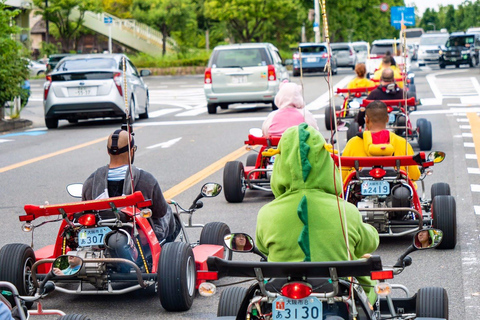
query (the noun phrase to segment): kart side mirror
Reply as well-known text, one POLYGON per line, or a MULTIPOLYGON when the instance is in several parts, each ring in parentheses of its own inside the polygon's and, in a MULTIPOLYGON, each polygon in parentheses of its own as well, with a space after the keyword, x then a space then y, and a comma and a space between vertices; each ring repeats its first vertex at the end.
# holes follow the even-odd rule
POLYGON ((428 161, 432 161, 435 163, 440 163, 444 160, 446 155, 445 152, 439 151, 435 151, 428 154, 427 159, 428 161))
POLYGON ((70 196, 77 198, 81 198, 82 194, 83 184, 81 183, 75 183, 67 185, 66 189, 70 196))
POLYGON ((423 229, 416 232, 414 237, 413 244, 414 247, 419 250, 429 249, 437 247, 441 242, 443 238, 443 234, 442 230, 438 229, 429 228, 427 229, 423 229))
POLYGON ((218 196, 221 192, 222 191, 222 187, 220 184, 216 183, 207 183, 203 185, 201 189, 201 195, 204 197, 214 197, 218 196))
POLYGON ((263 133, 261 129, 259 128, 252 128, 249 130, 249 134, 256 137, 262 137, 263 135, 263 133))
POLYGON ((66 255, 62 255, 54 260, 52 268, 51 273, 57 277, 67 277, 75 275, 79 273, 82 268, 84 263, 83 259, 79 257, 72 253, 71 255, 70 253, 66 255))
POLYGON ((249 235, 245 233, 233 233, 225 235, 224 240, 225 246, 230 250, 236 252, 251 252, 253 251, 255 246, 253 238, 249 235))

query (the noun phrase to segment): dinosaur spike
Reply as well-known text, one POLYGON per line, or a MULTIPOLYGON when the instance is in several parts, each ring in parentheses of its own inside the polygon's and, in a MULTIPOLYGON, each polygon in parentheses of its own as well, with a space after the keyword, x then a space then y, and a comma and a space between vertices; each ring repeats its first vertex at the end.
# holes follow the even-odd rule
POLYGON ((301 161, 303 178, 304 182, 305 182, 312 168, 312 167, 307 157, 310 150, 310 147, 306 142, 311 134, 305 129, 309 126, 305 123, 303 123, 299 125, 299 146, 301 161))
POLYGON ((307 201, 306 196, 303 196, 302 200, 301 200, 297 209, 297 214, 300 219, 304 225, 301 233, 297 241, 300 247, 305 254, 304 261, 310 262, 311 260, 310 248, 309 239, 308 218, 308 214, 307 201))

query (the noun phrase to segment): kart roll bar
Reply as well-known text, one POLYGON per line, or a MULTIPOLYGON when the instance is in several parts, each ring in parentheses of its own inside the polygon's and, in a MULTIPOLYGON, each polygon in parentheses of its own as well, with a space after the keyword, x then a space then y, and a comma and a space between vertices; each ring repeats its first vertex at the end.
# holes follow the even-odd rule
POLYGON ((377 86, 373 86, 371 87, 353 88, 347 89, 349 88, 337 88, 337 94, 344 93, 356 93, 358 92, 363 93, 367 93, 377 88, 377 86))
POLYGON ((247 145, 254 145, 273 146, 277 146, 280 140, 281 136, 258 137, 257 137, 249 134, 248 136, 248 140, 244 142, 247 145))
POLYGON ((379 271, 383 270, 380 256, 374 255, 367 259, 363 259, 351 261, 306 262, 260 262, 232 261, 221 259, 217 257, 208 257, 207 261, 208 271, 217 271, 219 279, 226 276, 239 277, 256 277, 259 269, 265 278, 296 278, 305 277, 310 278, 327 277, 331 277, 332 272, 336 272, 336 276, 340 277, 359 276, 370 276, 372 271, 379 271))
MULTIPOLYGON (((406 100, 402 99, 392 100, 379 100, 383 102, 388 106, 403 106, 405 103, 406 101, 408 107, 409 106, 416 106, 416 104, 415 97, 412 97, 406 100)), ((365 107, 372 102, 376 100, 368 100, 364 99, 361 105, 361 107, 365 107)))
POLYGON ((96 200, 85 201, 52 205, 43 205, 39 206, 35 205, 25 205, 24 208, 26 215, 19 216, 19 221, 31 221, 39 217, 45 216, 65 214, 70 214, 84 211, 95 210, 103 210, 112 209, 113 206, 117 208, 131 206, 137 206, 139 209, 153 205, 151 200, 145 200, 141 191, 137 191, 130 195, 109 198, 96 200))
MULTIPOLYGON (((341 161, 342 167, 371 167, 380 165, 385 167, 408 166, 422 166, 423 168, 427 168, 434 165, 434 161, 426 161, 425 154, 424 152, 419 152, 418 154, 411 156, 390 156, 368 157, 341 157, 341 161)), ((332 157, 337 167, 339 164, 339 156, 332 153, 332 157)))

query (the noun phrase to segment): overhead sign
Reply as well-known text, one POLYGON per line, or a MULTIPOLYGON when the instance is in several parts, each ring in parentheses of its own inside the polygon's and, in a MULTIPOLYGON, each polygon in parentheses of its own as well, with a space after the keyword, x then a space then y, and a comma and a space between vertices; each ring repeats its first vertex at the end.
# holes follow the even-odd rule
POLYGON ((414 7, 391 7, 391 25, 395 27, 397 29, 401 29, 402 23, 403 21, 403 25, 407 27, 408 26, 415 26, 415 18, 414 7))
POLYGON ((107 24, 112 24, 113 20, 112 17, 104 17, 104 23, 107 24))
POLYGON ((386 3, 381 3, 380 8, 381 11, 384 12, 388 11, 389 7, 390 6, 386 3))

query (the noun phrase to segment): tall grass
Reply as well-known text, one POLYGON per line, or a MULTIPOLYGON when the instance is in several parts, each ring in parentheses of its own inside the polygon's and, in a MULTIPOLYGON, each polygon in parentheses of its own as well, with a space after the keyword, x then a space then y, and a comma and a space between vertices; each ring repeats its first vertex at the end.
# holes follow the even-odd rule
POLYGON ((206 50, 194 49, 180 54, 171 52, 169 52, 163 57, 159 51, 159 56, 153 56, 143 53, 139 53, 135 55, 129 55, 129 57, 135 65, 139 68, 157 68, 174 67, 197 66, 206 66, 211 52, 206 50))

